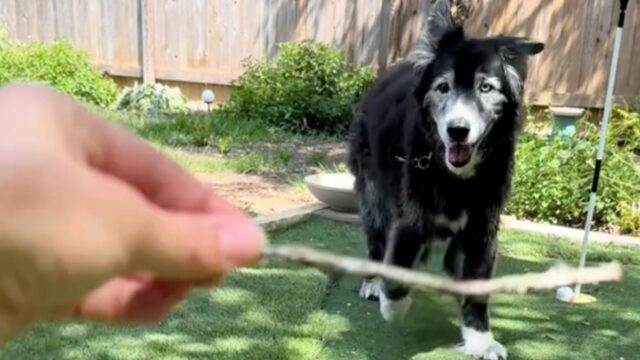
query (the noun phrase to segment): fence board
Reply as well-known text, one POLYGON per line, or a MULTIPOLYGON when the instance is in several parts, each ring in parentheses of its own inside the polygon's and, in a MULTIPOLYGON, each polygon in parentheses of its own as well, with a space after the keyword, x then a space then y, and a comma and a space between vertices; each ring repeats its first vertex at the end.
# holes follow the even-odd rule
MULTIPOLYGON (((242 72, 242 60, 251 57, 257 59, 274 58, 278 52, 278 44, 284 41, 311 39, 336 44, 345 50, 349 58, 358 62, 384 67, 407 56, 430 6, 429 0, 149 0, 155 3, 152 44, 155 48, 153 60, 156 76, 159 80, 212 84, 226 84, 242 72)), ((545 51, 531 60, 527 93, 533 102, 573 106, 602 106, 609 66, 614 29, 618 14, 618 2, 613 0, 471 0, 471 13, 464 27, 470 34, 481 36, 501 33, 529 37, 546 43, 545 51)), ((141 0, 0 0, 0 23, 5 27, 10 38, 27 41, 38 40, 48 42, 60 37, 88 51, 95 64, 112 75, 139 78, 142 73, 141 0)), ((638 2, 630 1, 615 94, 633 100, 640 94, 640 67, 636 64, 640 56, 640 11, 638 2)))

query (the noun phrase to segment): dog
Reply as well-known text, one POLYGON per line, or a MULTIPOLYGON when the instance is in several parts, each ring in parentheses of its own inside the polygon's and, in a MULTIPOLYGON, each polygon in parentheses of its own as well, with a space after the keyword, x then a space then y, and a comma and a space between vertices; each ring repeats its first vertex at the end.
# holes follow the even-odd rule
MULTIPOLYGON (((500 213, 510 193, 515 147, 521 126, 521 114, 528 59, 543 50, 545 44, 525 38, 502 36, 478 38, 467 37, 461 27, 453 24, 448 0, 437 0, 414 47, 412 57, 396 64, 381 73, 359 102, 354 120, 349 131, 348 168, 355 178, 355 188, 360 200, 360 213, 367 241, 367 252, 370 260, 410 268, 427 259, 432 244, 445 240, 444 267, 446 272, 456 279, 486 279, 494 276, 500 213)), ((461 316, 462 350, 476 359, 507 359, 507 350, 491 335, 488 297, 463 297, 459 299, 461 316)), ((374 278, 365 278, 360 289, 360 297, 378 301, 382 317, 387 320, 401 319, 410 307, 411 291, 403 285, 374 278)))

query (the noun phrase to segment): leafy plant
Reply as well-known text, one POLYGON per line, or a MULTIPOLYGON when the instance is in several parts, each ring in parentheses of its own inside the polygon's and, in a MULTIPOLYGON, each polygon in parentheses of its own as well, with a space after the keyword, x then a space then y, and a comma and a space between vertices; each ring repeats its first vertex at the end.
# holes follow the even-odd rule
MULTIPOLYGON (((584 135, 574 138, 547 139, 527 134, 522 136, 517 149, 513 187, 513 194, 506 211, 519 217, 535 220, 580 227, 584 221, 593 171, 598 136, 596 127, 588 127, 584 135)), ((601 176, 597 205, 593 220, 596 226, 602 228, 613 225, 624 231, 636 232, 633 225, 636 220, 629 211, 623 212, 624 204, 631 204, 640 199, 640 167, 634 160, 632 153, 615 145, 611 136, 607 145, 601 176)))
POLYGON ((640 154, 640 111, 634 111, 629 107, 617 105, 612 108, 612 114, 609 125, 608 133, 612 140, 615 144, 636 154, 640 154))
POLYGON ((0 86, 13 82, 35 82, 49 85, 79 100, 93 105, 108 106, 116 99, 118 92, 117 86, 113 80, 103 76, 92 67, 88 55, 83 51, 75 48, 63 40, 57 40, 50 44, 46 44, 38 42, 24 43, 7 41, 4 36, 0 34, 0 86))
POLYGON ((327 165, 321 164, 317 166, 313 167, 314 171, 317 173, 344 173, 348 172, 348 168, 346 163, 342 162, 338 162, 340 163, 334 163, 327 165))
POLYGON ((218 151, 225 157, 226 157, 230 154, 231 148, 233 141, 232 137, 228 136, 224 136, 224 137, 219 138, 217 144, 218 151))
POLYGON ((281 162, 285 165, 287 165, 290 163, 292 156, 291 152, 286 148, 282 147, 278 149, 278 157, 281 162))
POLYGON ((308 154, 305 161, 307 165, 312 166, 316 166, 320 165, 326 161, 327 159, 327 154, 324 152, 317 151, 313 151, 309 154, 308 154))
POLYGON ((634 234, 640 234, 640 202, 636 202, 632 204, 625 203, 621 204, 621 208, 620 221, 619 225, 622 232, 634 234))
POLYGON ((334 46, 308 41, 281 44, 281 53, 275 60, 262 62, 248 61, 244 62, 244 74, 233 82, 231 96, 227 104, 223 107, 224 111, 233 114, 235 118, 273 125, 294 133, 319 133, 332 135, 344 133, 352 117, 352 106, 359 96, 374 80, 375 72, 372 67, 359 67, 349 64, 343 52, 334 46))
POLYGON ((141 113, 162 114, 186 112, 188 109, 187 100, 178 87, 171 87, 161 84, 151 84, 137 85, 125 88, 117 101, 116 106, 118 110, 126 110, 141 113))

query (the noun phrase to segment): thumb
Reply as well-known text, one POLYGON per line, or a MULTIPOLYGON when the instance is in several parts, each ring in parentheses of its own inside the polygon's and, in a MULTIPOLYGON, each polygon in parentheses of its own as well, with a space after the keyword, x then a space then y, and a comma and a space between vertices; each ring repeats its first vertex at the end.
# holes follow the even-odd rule
POLYGON ((124 242, 127 255, 126 271, 149 272, 158 277, 169 279, 192 281, 205 281, 221 276, 237 267, 251 264, 259 260, 266 241, 265 233, 245 213, 214 194, 207 195, 216 206, 204 213, 196 213, 165 209, 149 201, 138 192, 127 184, 104 175, 88 172, 90 179, 86 198, 92 198, 91 204, 101 210, 102 218, 119 236, 124 242))
POLYGON ((259 260, 266 238, 264 233, 250 218, 239 211, 232 211, 223 213, 195 214, 174 212, 153 207, 151 218, 151 223, 147 224, 136 241, 132 264, 134 268, 151 272, 157 276, 170 279, 179 279, 192 281, 209 279, 221 276, 237 267, 251 264, 259 260))

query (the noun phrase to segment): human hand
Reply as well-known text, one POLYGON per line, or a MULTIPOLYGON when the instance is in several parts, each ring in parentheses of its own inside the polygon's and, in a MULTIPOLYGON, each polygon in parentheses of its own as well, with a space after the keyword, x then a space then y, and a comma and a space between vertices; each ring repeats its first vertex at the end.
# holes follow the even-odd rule
POLYGON ((104 121, 72 100, 47 87, 32 85, 14 85, 0 89, 0 345, 35 321, 75 318, 121 323, 146 323, 160 320, 185 297, 192 286, 218 283, 224 275, 238 266, 251 264, 259 259, 265 236, 244 213, 208 190, 176 165, 128 133, 104 121))

